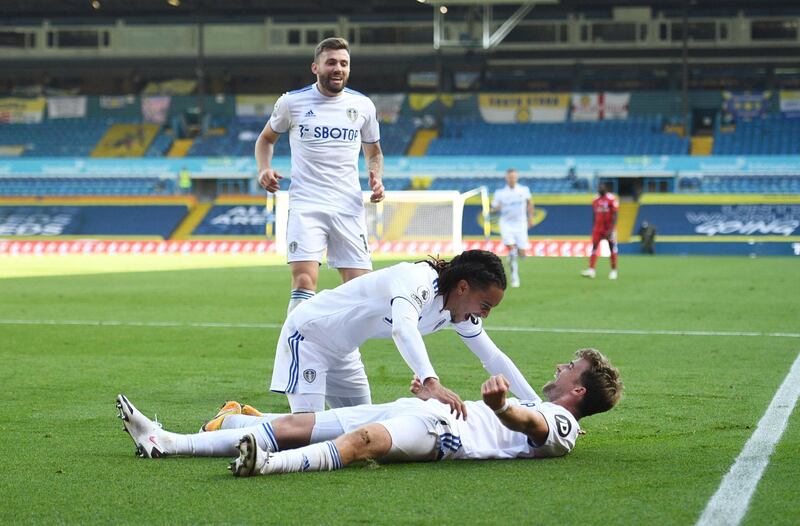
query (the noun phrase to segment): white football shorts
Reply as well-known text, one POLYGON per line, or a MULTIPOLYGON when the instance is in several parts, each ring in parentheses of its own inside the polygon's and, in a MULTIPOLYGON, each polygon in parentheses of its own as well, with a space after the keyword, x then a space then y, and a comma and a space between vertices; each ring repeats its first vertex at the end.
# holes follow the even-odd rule
POLYGON ((314 261, 321 263, 327 249, 327 262, 329 267, 337 269, 348 268, 372 270, 365 217, 363 213, 359 216, 345 215, 325 210, 295 210, 289 210, 287 229, 287 259, 289 263, 299 261, 314 261))
POLYGON ((274 392, 294 395, 289 399, 293 412, 310 410, 322 411, 324 398, 319 395, 359 398, 364 397, 370 398, 370 387, 360 353, 358 349, 344 354, 336 350, 329 349, 318 343, 307 340, 288 322, 282 329, 277 346, 271 381, 270 390, 274 392), (310 403, 304 403, 303 395, 308 395, 310 403))
POLYGON ((350 432, 370 423, 379 423, 386 428, 392 439, 392 447, 388 455, 379 460, 386 462, 411 461, 429 461, 453 458, 461 447, 460 433, 455 418, 449 414, 449 407, 435 400, 424 401, 416 398, 402 398, 390 403, 332 409, 345 432, 350 432))
POLYGON ((526 250, 530 247, 528 236, 527 222, 519 222, 509 223, 500 221, 500 231, 503 244, 507 246, 516 245, 519 249, 526 250))

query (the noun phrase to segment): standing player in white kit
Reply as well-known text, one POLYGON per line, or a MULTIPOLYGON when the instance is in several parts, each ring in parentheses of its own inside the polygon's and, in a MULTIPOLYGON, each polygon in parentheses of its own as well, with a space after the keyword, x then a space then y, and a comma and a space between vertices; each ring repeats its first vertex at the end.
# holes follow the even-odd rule
POLYGON ((500 229, 503 244, 507 246, 509 268, 511 276, 511 287, 516 288, 520 286, 518 267, 520 258, 525 256, 525 251, 529 248, 528 229, 533 226, 533 218, 534 210, 529 187, 518 184, 518 172, 512 168, 506 171, 506 186, 495 192, 491 207, 493 213, 500 213, 500 229))
POLYGON ((286 93, 278 99, 269 120, 256 142, 255 151, 260 185, 270 192, 278 192, 281 176, 271 166, 275 143, 283 133, 289 133, 291 150, 291 184, 289 190, 289 216, 287 228, 287 258, 292 272, 292 289, 288 312, 315 294, 320 264, 326 251, 329 267, 338 269, 344 282, 372 270, 358 168, 359 151, 363 148, 369 175, 372 202, 379 202, 385 197, 382 181, 383 165, 378 121, 375 106, 367 96, 346 87, 350 71, 350 55, 347 40, 340 38, 327 38, 317 45, 311 69, 318 81, 307 87, 286 93))

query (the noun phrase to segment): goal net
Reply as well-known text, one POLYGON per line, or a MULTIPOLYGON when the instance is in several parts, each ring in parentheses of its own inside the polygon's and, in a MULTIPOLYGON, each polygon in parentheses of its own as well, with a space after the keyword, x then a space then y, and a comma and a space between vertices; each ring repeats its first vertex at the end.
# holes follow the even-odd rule
MULTIPOLYGON (((482 187, 463 193, 456 191, 387 191, 384 201, 371 204, 369 191, 363 193, 370 247, 373 252, 384 252, 452 254, 461 253, 463 244, 462 229, 465 200, 480 195, 485 226, 489 226, 488 215, 489 209, 488 192, 482 187)), ((276 253, 286 252, 286 226, 288 219, 288 193, 279 191, 274 201, 276 253)))

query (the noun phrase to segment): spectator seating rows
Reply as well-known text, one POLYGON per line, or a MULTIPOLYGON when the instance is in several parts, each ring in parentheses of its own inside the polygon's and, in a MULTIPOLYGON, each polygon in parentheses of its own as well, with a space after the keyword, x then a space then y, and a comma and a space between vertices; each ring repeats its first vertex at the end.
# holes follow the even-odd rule
MULTIPOLYGON (((189 151, 187 156, 198 157, 253 156, 254 142, 264 127, 264 119, 217 118, 212 121, 212 129, 225 130, 220 134, 209 133, 204 136, 197 138, 189 151)), ((278 140, 275 146, 274 156, 288 156, 290 152, 288 139, 278 140)))
POLYGON ((683 177, 678 184, 678 193, 706 193, 719 194, 742 193, 769 194, 800 194, 800 176, 707 176, 703 178, 695 177, 683 177))
MULTIPOLYGON (((429 190, 457 190, 461 192, 465 192, 481 186, 486 186, 488 191, 492 193, 506 185, 505 179, 496 177, 486 177, 477 176, 473 177, 441 177, 434 179, 429 190)), ((589 192, 588 185, 585 180, 571 180, 567 178, 541 178, 521 177, 518 183, 529 187, 532 193, 536 194, 549 193, 564 193, 589 192)))
POLYGON ((171 148, 173 141, 173 136, 166 134, 163 131, 157 135, 148 148, 147 152, 145 153, 145 157, 151 158, 154 157, 165 157, 171 148))
POLYGON ((85 177, 65 178, 57 177, 37 178, 5 177, 0 179, 0 195, 20 197, 27 196, 116 196, 136 196, 169 195, 175 193, 175 185, 173 181, 152 177, 110 178, 100 177, 85 177))
POLYGON ((718 130, 715 134, 713 153, 720 155, 797 154, 800 149, 800 119, 785 118, 779 115, 771 115, 764 118, 738 122, 733 132, 725 132, 718 130))
POLYGON ((82 118, 84 119, 67 119, 49 120, 41 123, 31 124, 3 124, 0 128, 0 145, 21 145, 25 148, 23 156, 30 157, 48 157, 55 156, 88 157, 110 126, 119 122, 109 119, 82 118))
POLYGON ((688 139, 661 131, 662 119, 658 116, 632 117, 626 120, 615 120, 591 122, 537 123, 507 124, 487 124, 478 117, 445 117, 440 136, 431 143, 427 155, 627 155, 686 154, 690 151, 688 139))

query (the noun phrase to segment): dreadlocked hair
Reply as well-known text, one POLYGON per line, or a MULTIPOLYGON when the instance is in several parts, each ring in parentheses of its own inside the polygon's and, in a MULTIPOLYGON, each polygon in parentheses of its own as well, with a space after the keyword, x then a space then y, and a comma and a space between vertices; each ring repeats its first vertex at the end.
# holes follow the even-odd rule
POLYGON ((467 250, 456 256, 452 260, 448 261, 432 256, 423 261, 429 264, 439 275, 438 285, 440 294, 447 298, 449 293, 461 279, 466 280, 472 288, 485 289, 494 284, 504 291, 507 287, 506 276, 502 263, 498 256, 492 252, 481 250, 467 250))

